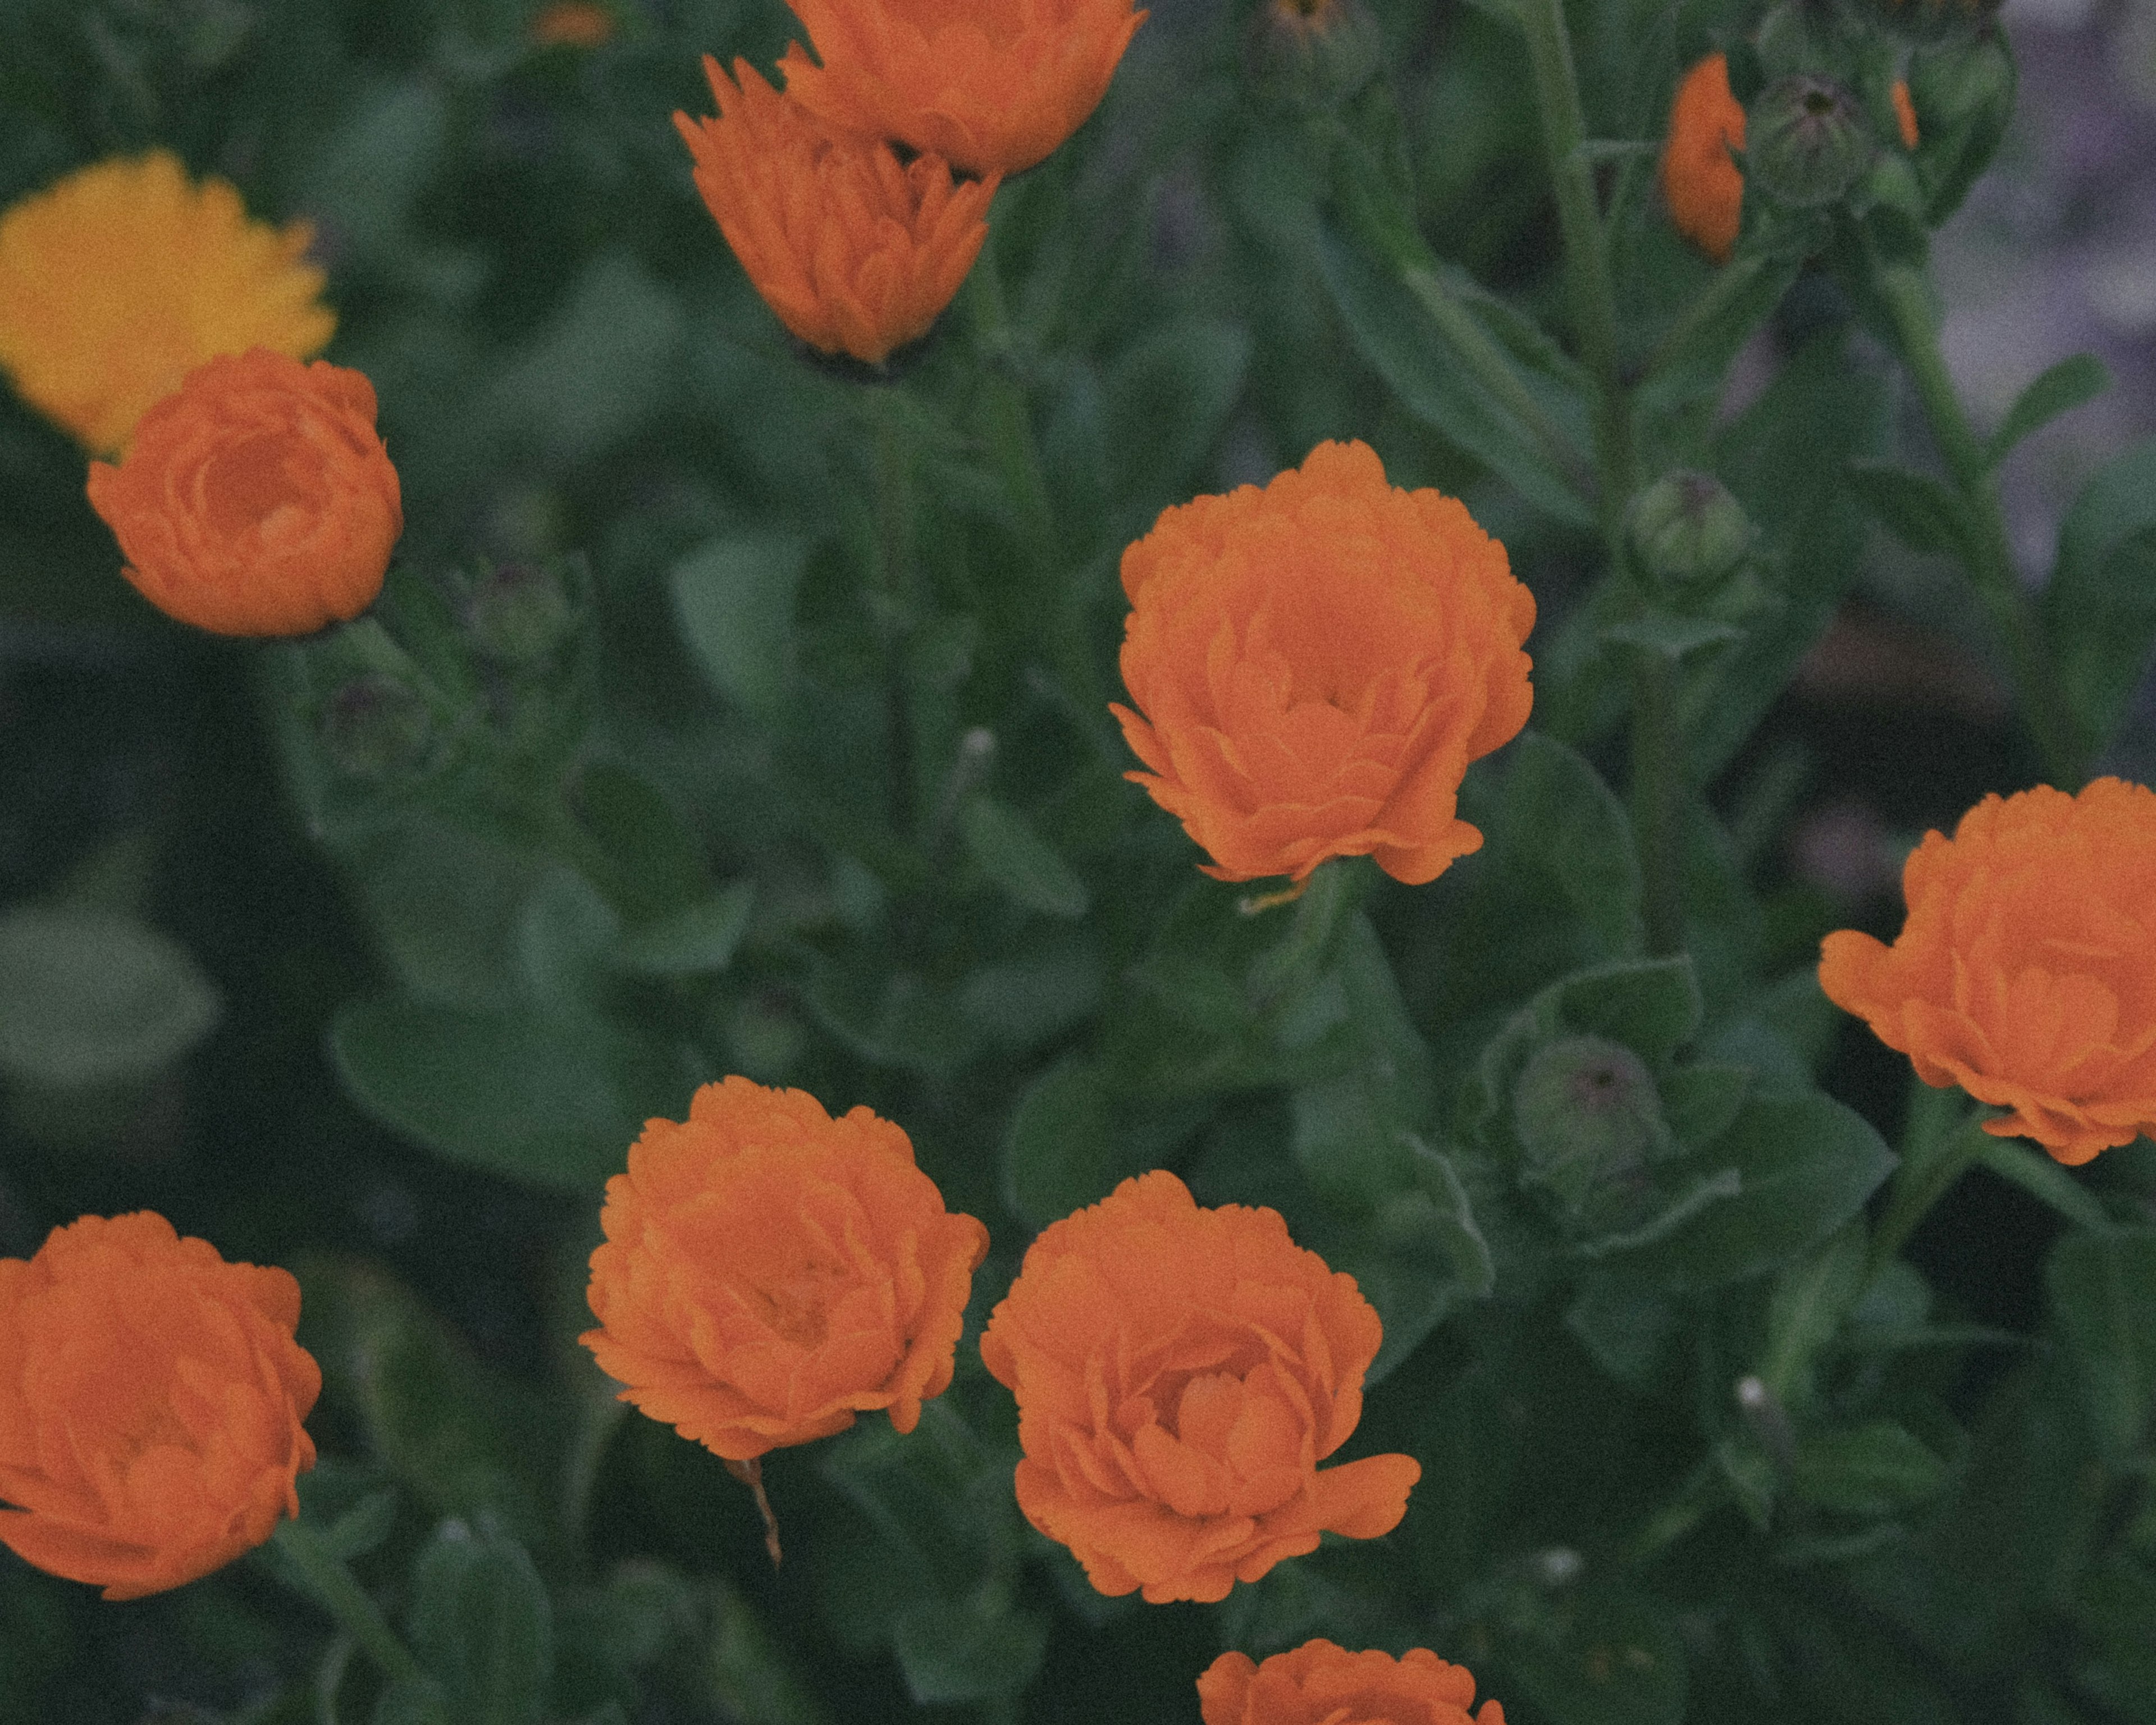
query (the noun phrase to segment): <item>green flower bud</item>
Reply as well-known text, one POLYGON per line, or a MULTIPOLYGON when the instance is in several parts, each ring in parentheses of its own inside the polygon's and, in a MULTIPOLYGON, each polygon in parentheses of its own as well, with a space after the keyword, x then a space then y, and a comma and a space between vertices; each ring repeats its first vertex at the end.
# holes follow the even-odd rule
POLYGON ((1732 572, 1752 543, 1753 526, 1741 505, 1714 475, 1691 470, 1676 470, 1666 475, 1635 497, 1628 513, 1627 526, 1631 545, 1643 567, 1658 582, 1677 587, 1710 583, 1732 572))
POLYGON ((526 562, 510 562, 485 571, 467 603, 466 623, 474 641, 485 652, 511 665, 525 668, 536 667, 550 659, 571 630, 575 612, 566 585, 552 567, 526 562))
POLYGON ((1252 21, 1249 55, 1254 78, 1277 87, 1291 99, 1317 106, 1330 106, 1353 96, 1378 69, 1383 45, 1380 26, 1363 0, 1266 0, 1252 21))
POLYGON ((413 770, 421 763, 433 741, 433 721, 424 701, 405 683, 378 672, 367 671, 336 687, 323 704, 317 732, 323 752, 338 769, 353 778, 379 782, 413 770))
POLYGON ((1802 207, 1822 206, 1840 200, 1869 167, 1876 146, 1863 116, 1846 91, 1832 80, 1801 72, 1779 79, 1760 93, 1748 115, 1745 172, 1761 190, 1784 203, 1802 207))
POLYGON ((1570 1230, 1590 1235, 1620 1231, 1645 1219, 1659 1203, 1649 1165, 1674 1153, 1653 1078, 1638 1055, 1620 1044, 1595 1035, 1578 1035, 1547 1044, 1530 1059, 1513 1087, 1513 1125, 1522 1153, 1520 1183, 1541 1190, 1570 1230))

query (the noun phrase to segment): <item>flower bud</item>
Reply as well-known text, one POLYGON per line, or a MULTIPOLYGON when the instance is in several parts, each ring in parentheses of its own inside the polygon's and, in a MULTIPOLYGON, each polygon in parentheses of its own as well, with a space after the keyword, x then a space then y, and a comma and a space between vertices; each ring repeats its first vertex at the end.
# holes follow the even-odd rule
POLYGON ((1252 69, 1258 78, 1273 82, 1292 99, 1322 106, 1340 102, 1357 93, 1377 71, 1382 51, 1381 28, 1363 0, 1268 0, 1255 17, 1250 39, 1252 69))
POLYGON ((1761 189, 1784 203, 1803 207, 1822 206, 1839 200, 1865 172, 1875 146, 1863 117, 1847 92, 1832 80, 1801 72, 1776 80, 1758 95, 1748 115, 1746 169, 1761 189))
POLYGON ((473 640, 483 652, 518 668, 536 668, 549 660, 571 630, 575 612, 568 590, 557 570, 542 564, 514 562, 486 569, 477 583, 466 607, 466 624, 473 640))
POLYGON ((379 672, 367 671, 350 679, 334 690, 322 706, 317 733, 324 752, 337 768, 353 778, 379 782, 413 769, 424 758, 432 741, 432 719, 424 701, 407 684, 379 672))
POLYGON ((1549 1043, 1531 1057, 1513 1087, 1513 1123, 1523 1156, 1521 1183, 1538 1188, 1552 1199, 1564 1221, 1584 1233, 1604 1233, 1634 1225, 1652 1209, 1655 1198, 1647 1165, 1669 1154, 1671 1143, 1652 1076, 1635 1052, 1604 1037, 1581 1034, 1549 1043))
POLYGON ((1710 582, 1733 570, 1751 543, 1753 527, 1741 505, 1714 475, 1691 470, 1675 470, 1635 497, 1626 524, 1632 547, 1646 572, 1657 582, 1677 587, 1710 582))

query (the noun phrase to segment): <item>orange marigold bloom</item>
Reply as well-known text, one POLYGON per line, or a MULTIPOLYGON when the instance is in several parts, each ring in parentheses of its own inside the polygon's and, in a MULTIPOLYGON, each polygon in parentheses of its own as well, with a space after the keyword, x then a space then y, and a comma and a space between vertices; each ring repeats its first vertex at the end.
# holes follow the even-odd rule
POLYGON ((1882 1041, 1910 1056, 1918 1076, 1936 1087, 1958 1084, 1974 1098, 2015 1111, 1984 1126, 1994 1136, 2027 1135, 2070 1166, 2156 1130, 2156 791, 2106 777, 2073 796, 2042 785, 2005 798, 1990 794, 1961 819, 1952 840, 1933 830, 1904 865, 1907 922, 1891 948, 1859 931, 1834 932, 1824 940, 1819 981, 1835 1004, 1866 1020, 1882 1041))
POLYGON ((906 1133, 861 1106, 834 1121, 812 1096, 732 1076, 696 1092, 686 1123, 654 1118, 629 1152, 627 1172, 609 1179, 601 1220, 607 1240, 592 1255, 588 1302, 600 1325, 580 1338, 623 1388, 619 1398, 734 1461, 849 1428, 860 1410, 885 1409, 900 1433, 913 1430, 923 1402, 949 1387, 973 1274, 988 1249, 988 1230, 972 1215, 948 1213, 936 1184, 916 1168, 906 1133))
POLYGON ((260 347, 206 362, 146 413, 121 464, 90 463, 86 490, 93 507, 113 531, 128 562, 123 573, 153 604, 178 619, 219 634, 247 636, 301 634, 358 615, 377 595, 403 523, 399 480, 375 430, 376 393, 364 374, 317 360, 310 365, 260 347))
POLYGON ((106 1600, 125 1600, 177 1587, 212 1572, 268 1538, 280 1517, 299 1514, 295 1480, 316 1457, 302 1424, 321 1387, 317 1363, 294 1339, 301 1301, 297 1282, 284 1270, 227 1261, 205 1240, 180 1237, 165 1218, 146 1210, 109 1219, 89 1215, 54 1231, 30 1260, 0 1259, 0 1540, 36 1568, 102 1587, 106 1600))
POLYGON ((1896 80, 1890 92, 1898 135, 1906 150, 1914 151, 1919 146, 1920 134, 1910 88, 1905 80, 1896 80))
POLYGON ((752 283, 789 331, 820 351, 880 364, 893 350, 927 334, 967 275, 986 237, 986 215, 998 177, 956 182, 944 158, 925 151, 903 166, 889 144, 832 131, 796 101, 773 89, 744 59, 734 62, 738 87, 708 54, 703 64, 721 112, 716 119, 675 113, 674 122, 693 156, 696 185, 752 283))
POLYGON ((1132 34, 1147 15, 1127 0, 976 0, 961 8, 942 0, 788 0, 811 38, 815 60, 794 43, 780 62, 788 92, 834 128, 872 137, 894 138, 973 173, 1016 173, 1042 161, 1072 134, 1099 104, 1132 34))
POLYGON ((1017 1502, 1034 1527, 1070 1548, 1099 1592, 1116 1596, 1140 1589, 1148 1602, 1223 1599, 1235 1580, 1256 1581, 1281 1559, 1315 1550, 1322 1530, 1363 1539, 1384 1535, 1399 1522, 1420 1466, 1407 1455, 1374 1455, 1321 1471, 1316 1464, 1342 1445, 1360 1419, 1363 1378, 1381 1343, 1382 1323, 1351 1277, 1294 1245, 1276 1211, 1234 1205, 1203 1209, 1175 1174, 1158 1170, 1124 1182, 1105 1200, 1053 1224, 1036 1238, 979 1343, 988 1369, 1017 1396, 1024 1458, 1015 1470, 1017 1502))
POLYGON ((249 219, 234 187, 214 177, 193 185, 172 153, 158 149, 137 158, 105 160, 74 172, 0 214, 0 363, 23 398, 100 455, 119 452, 144 412, 206 359, 259 345, 302 360, 321 352, 334 332, 335 315, 319 302, 325 273, 301 261, 313 232, 305 221, 278 228, 249 219))
POLYGON ((1224 1652, 1198 1680, 1203 1725, 1505 1725, 1503 1707, 1492 1699, 1471 1716, 1476 1681, 1466 1668, 1447 1663, 1427 1649, 1412 1648, 1397 1660, 1379 1651, 1352 1652, 1320 1637, 1258 1664, 1241 1652, 1224 1652))
POLYGON ((1301 466, 1270 481, 1169 508, 1122 557, 1122 583, 1132 603, 1120 664, 1135 710, 1111 706, 1147 771, 1130 773, 1214 860, 1204 871, 1228 881, 1287 874, 1300 881, 1328 857, 1370 854, 1397 880, 1421 885, 1482 843, 1478 829, 1455 818, 1455 798, 1467 764, 1515 737, 1531 711, 1530 659, 1521 649, 1537 614, 1532 594, 1511 575, 1504 547, 1481 530, 1461 503, 1433 490, 1391 488, 1373 451, 1353 442, 1319 444, 1301 466))
POLYGON ((531 27, 531 39, 540 46, 565 45, 588 48, 599 47, 612 39, 616 28, 614 17, 607 7, 588 0, 554 0, 538 13, 531 27))
POLYGON ((1743 176, 1729 151, 1745 146, 1746 115, 1731 91, 1725 55, 1714 52, 1695 64, 1681 80, 1671 105, 1668 131, 1660 162, 1660 181, 1675 227, 1717 264, 1727 262, 1739 231, 1743 189, 1743 176))

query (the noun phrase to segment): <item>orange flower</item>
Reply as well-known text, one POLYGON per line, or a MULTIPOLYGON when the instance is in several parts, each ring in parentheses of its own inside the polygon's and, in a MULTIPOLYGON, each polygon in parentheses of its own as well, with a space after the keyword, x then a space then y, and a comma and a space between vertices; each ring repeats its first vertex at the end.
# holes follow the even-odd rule
POLYGON ((311 366, 261 347, 208 361, 145 415, 121 465, 92 462, 86 486, 90 503, 116 536, 129 564, 122 572, 153 604, 178 619, 217 633, 249 636, 300 634, 359 614, 377 595, 403 522, 398 477, 375 432, 376 393, 364 374, 316 360, 311 366))
POLYGON ((1322 1530, 1363 1539, 1386 1534, 1399 1522, 1420 1466, 1408 1455, 1374 1455, 1321 1471, 1316 1464, 1344 1444, 1360 1418, 1363 1378, 1381 1342, 1382 1324, 1352 1278, 1293 1244, 1276 1211, 1234 1205, 1201 1209, 1177 1176, 1160 1170, 1123 1182, 1108 1198, 1044 1230, 981 1337, 983 1360, 1017 1398, 1024 1457, 1014 1474, 1018 1502, 1034 1527, 1071 1548, 1099 1592, 1116 1596, 1141 1588, 1147 1601, 1221 1600, 1235 1580, 1255 1581, 1281 1559, 1315 1550, 1322 1530))
POLYGON ((1962 817, 1952 840, 1930 831, 1903 869, 1907 922, 1892 947, 1855 930, 1833 932, 1823 942, 1820 984, 1833 1002, 1866 1020, 1883 1042, 1910 1055, 1918 1076, 1936 1087, 1958 1084, 1976 1099, 2015 1111, 1984 1126, 1994 1136, 2027 1135, 2071 1166, 2156 1129, 2156 791, 2106 777, 2073 796, 2042 786, 2004 798, 1993 793, 1962 817))
POLYGON ((614 17, 606 7, 587 0, 555 0, 538 12, 531 26, 531 40, 537 45, 596 48, 610 40, 616 28, 614 17))
POLYGON ((1299 881, 1331 856, 1371 854, 1397 880, 1420 885, 1481 844, 1481 832, 1454 814, 1466 765, 1508 742, 1523 726, 1533 700, 1523 643, 1537 614, 1532 595, 1511 575, 1505 551, 1450 497, 1389 487, 1377 455, 1360 442, 1319 444, 1303 465, 1270 482, 1168 508, 1122 558, 1122 580, 1132 604, 1120 665, 1136 711, 1111 706, 1147 772, 1130 773, 1214 860, 1204 871, 1227 881, 1286 874, 1299 881))
POLYGON ((235 188, 214 177, 193 186, 175 156, 160 149, 136 159, 107 159, 71 173, 0 215, 0 363, 23 398, 100 455, 119 452, 143 413, 206 359, 259 345, 302 360, 319 352, 331 339, 336 316, 319 302, 324 272, 301 261, 313 230, 303 221, 278 229, 249 219, 235 188))
POLYGON ((301 1425, 321 1386, 316 1362, 293 1339, 301 1304, 297 1282, 282 1269, 227 1262, 203 1240, 181 1237, 163 1217, 146 1210, 110 1219, 90 1216, 54 1230, 30 1260, 0 1259, 0 1539, 33 1566, 104 1588, 106 1600, 130 1599, 176 1587, 208 1574, 268 1538, 280 1517, 298 1515, 295 1476, 314 1466, 316 1449, 301 1425))
POLYGON ((1727 263, 1738 235, 1743 191, 1743 178, 1729 151, 1745 146, 1746 115, 1731 91, 1725 55, 1715 52, 1695 64, 1681 81, 1674 99, 1660 166, 1661 183, 1675 227, 1717 264, 1727 263))
POLYGON ((1892 87, 1890 94, 1897 124, 1897 133, 1905 148, 1912 151, 1917 148, 1920 136, 1917 121, 1909 86, 1905 81, 1897 80, 1892 87))
POLYGON ((778 94, 743 59, 734 62, 738 89, 708 54, 703 63, 721 110, 719 118, 673 116, 695 160, 695 183, 752 283, 787 328, 813 347, 878 365, 895 349, 927 333, 968 272, 986 236, 986 214, 998 177, 956 183, 943 157, 923 152, 902 167, 890 145, 831 131, 788 95, 778 94))
POLYGON ((860 1106, 834 1121, 813 1096, 732 1076, 696 1092, 686 1123, 654 1118, 629 1153, 627 1173, 609 1179, 602 1219, 606 1240, 592 1255, 588 1302, 600 1325, 581 1337, 629 1403, 732 1461, 847 1429, 858 1411, 884 1409, 899 1432, 913 1430, 923 1402, 948 1388, 973 1273, 987 1250, 988 1230, 972 1215, 948 1214, 936 1185, 916 1168, 906 1132, 860 1106))
POLYGON ((1016 173, 1040 162, 1070 136, 1100 103, 1132 33, 1147 16, 1127 0, 976 0, 961 8, 941 0, 788 0, 811 38, 816 61, 794 43, 779 64, 789 93, 834 129, 896 140, 974 173, 1016 173))
POLYGON ((1428 1649, 1412 1648, 1398 1660, 1376 1650, 1352 1653, 1321 1637, 1257 1664, 1242 1652, 1224 1652, 1198 1681, 1203 1725, 1504 1725, 1504 1709, 1492 1699, 1471 1717, 1476 1681, 1466 1668, 1445 1662, 1428 1649))

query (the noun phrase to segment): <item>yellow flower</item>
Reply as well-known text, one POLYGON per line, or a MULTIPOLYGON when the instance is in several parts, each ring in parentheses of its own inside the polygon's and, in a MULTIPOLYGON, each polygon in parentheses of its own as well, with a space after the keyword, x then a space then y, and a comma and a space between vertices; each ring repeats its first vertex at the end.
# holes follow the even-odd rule
POLYGON ((172 153, 158 149, 137 158, 110 158, 74 172, 0 213, 0 363, 23 398, 100 455, 120 452, 141 413, 207 359, 261 346, 296 359, 309 359, 327 345, 336 320, 318 299, 326 275, 300 259, 311 239, 311 225, 298 221, 280 229, 249 218, 236 189, 214 177, 194 185, 172 153))

